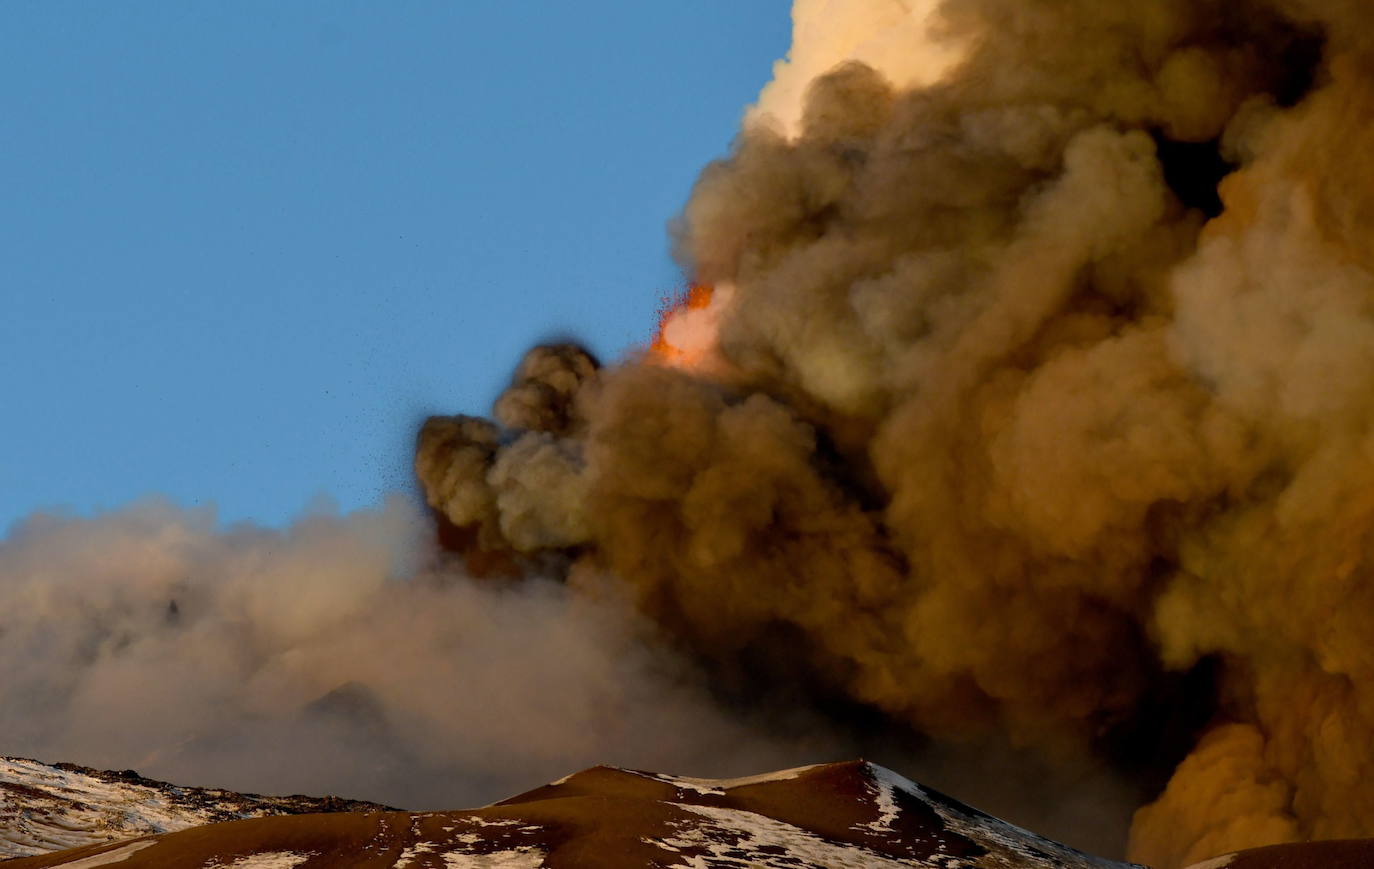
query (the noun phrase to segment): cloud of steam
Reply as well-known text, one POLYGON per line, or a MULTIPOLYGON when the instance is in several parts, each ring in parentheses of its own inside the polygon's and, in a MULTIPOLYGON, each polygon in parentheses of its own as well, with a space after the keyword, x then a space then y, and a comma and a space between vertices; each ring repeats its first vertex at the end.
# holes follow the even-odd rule
POLYGON ((1356 0, 945 0, 941 3, 796 1, 794 45, 727 158, 705 169, 675 229, 678 254, 694 282, 733 288, 716 321, 719 365, 693 370, 643 357, 583 377, 532 414, 576 417, 560 428, 436 418, 422 431, 417 467, 432 504, 456 528, 496 529, 462 538, 466 554, 502 553, 509 563, 551 558, 619 578, 654 621, 726 669, 771 656, 804 660, 810 678, 902 721, 939 743, 992 737, 1060 756, 1091 753, 1159 797, 1137 814, 1130 852, 1163 869, 1232 849, 1295 839, 1374 835, 1374 558, 1374 254, 1374 182, 1366 155, 1374 152, 1374 13, 1356 0))
POLYGON ((745 123, 771 125, 792 136, 799 131, 808 91, 814 81, 846 61, 856 61, 879 70, 898 88, 910 88, 936 82, 960 57, 960 45, 941 37, 936 14, 940 0, 794 0, 793 14, 794 34, 788 56, 774 64, 774 79, 764 88, 756 105, 751 108, 745 123))
POLYGON ((591 575, 580 576, 577 592, 548 580, 479 583, 435 560, 429 521, 398 500, 370 513, 308 516, 283 533, 248 526, 218 533, 212 514, 150 502, 90 520, 37 516, 18 526, 0 549, 0 752, 124 769, 179 782, 272 792, 336 793, 417 808, 452 808, 491 802, 597 763, 741 775, 813 759, 818 749, 811 737, 768 734, 710 698, 699 673, 665 648, 614 593, 591 575))

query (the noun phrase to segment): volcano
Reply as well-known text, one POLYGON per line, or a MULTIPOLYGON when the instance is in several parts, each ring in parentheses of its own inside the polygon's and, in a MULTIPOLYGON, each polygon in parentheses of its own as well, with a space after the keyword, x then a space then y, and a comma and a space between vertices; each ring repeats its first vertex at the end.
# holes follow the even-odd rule
POLYGON ((208 869, 324 869, 328 867, 413 867, 533 869, 540 867, 774 867, 792 869, 854 867, 929 867, 933 869, 974 869, 980 867, 1072 867, 1076 869, 1126 869, 1130 865, 1093 857, 1003 822, 874 764, 857 761, 806 767, 741 779, 699 779, 599 766, 481 809, 447 812, 354 811, 242 819, 6 861, 6 869, 119 867, 126 869, 193 867, 208 869))

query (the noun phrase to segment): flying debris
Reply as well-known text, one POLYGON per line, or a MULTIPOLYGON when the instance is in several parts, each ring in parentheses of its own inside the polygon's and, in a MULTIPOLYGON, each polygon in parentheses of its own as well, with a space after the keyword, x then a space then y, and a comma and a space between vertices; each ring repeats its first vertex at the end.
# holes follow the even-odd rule
POLYGON ((717 334, 723 310, 728 306, 733 295, 733 288, 727 284, 717 287, 701 284, 692 284, 683 294, 674 299, 665 299, 660 311, 658 328, 649 346, 648 359, 665 365, 703 372, 719 368, 723 363, 716 349, 717 334))

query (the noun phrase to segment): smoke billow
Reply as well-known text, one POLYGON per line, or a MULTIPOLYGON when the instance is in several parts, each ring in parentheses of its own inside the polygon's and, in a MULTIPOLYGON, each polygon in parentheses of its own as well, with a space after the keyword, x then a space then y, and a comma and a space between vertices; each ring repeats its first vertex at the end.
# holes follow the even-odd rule
POLYGON ((408 807, 449 808, 491 802, 597 763, 735 774, 802 761, 817 752, 811 736, 768 733, 711 699, 701 674, 664 646, 610 586, 591 575, 580 576, 577 594, 557 582, 532 579, 518 585, 476 582, 437 555, 426 518, 399 500, 371 513, 308 516, 283 532, 247 526, 217 532, 213 515, 150 502, 90 520, 36 516, 17 527, 0 548, 0 753, 127 769, 174 781, 258 791, 348 794, 408 807))
POLYGON ((794 49, 749 115, 730 155, 704 170, 675 229, 676 252, 695 284, 730 288, 709 307, 715 345, 705 363, 655 351, 599 371, 572 347, 535 348, 496 410, 501 426, 468 417, 432 419, 421 433, 416 469, 455 546, 469 557, 615 577, 643 612, 724 674, 771 656, 805 668, 808 680, 904 723, 939 746, 991 740, 1061 758, 1093 756, 1142 789, 1129 851, 1162 869, 1236 848, 1293 840, 1374 835, 1374 655, 1374 254, 1374 183, 1365 155, 1374 152, 1374 13, 1355 0, 946 0, 942 3, 796 0, 794 49))

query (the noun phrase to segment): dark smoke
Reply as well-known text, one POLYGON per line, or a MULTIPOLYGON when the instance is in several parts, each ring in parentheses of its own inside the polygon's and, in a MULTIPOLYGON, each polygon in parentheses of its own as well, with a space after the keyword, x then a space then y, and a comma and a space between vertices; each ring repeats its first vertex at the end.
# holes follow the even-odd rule
POLYGON ((574 348, 536 348, 498 408, 501 427, 465 417, 428 422, 416 464, 432 504, 452 525, 475 529, 463 551, 549 560, 618 578, 642 611, 713 666, 737 673, 761 650, 784 649, 812 683, 890 717, 939 747, 993 742, 1063 760, 1095 758, 1140 789, 1130 853, 1163 869, 1236 848, 1303 839, 1374 835, 1374 564, 1369 555, 1374 529, 1374 180, 1365 168, 1374 140, 1374 11, 1343 0, 948 0, 940 4, 797 1, 794 51, 747 120, 731 155, 705 169, 676 227, 676 249, 692 281, 716 287, 712 358, 689 366, 651 353, 594 373, 574 348))

